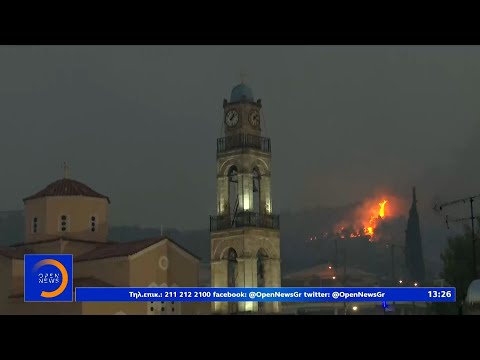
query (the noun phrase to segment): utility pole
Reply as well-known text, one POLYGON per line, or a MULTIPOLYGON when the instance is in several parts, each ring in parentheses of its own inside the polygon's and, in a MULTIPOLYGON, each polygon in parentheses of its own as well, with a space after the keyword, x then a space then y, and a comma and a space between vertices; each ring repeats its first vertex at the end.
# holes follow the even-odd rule
POLYGON ((392 286, 394 286, 396 285, 395 274, 395 260, 394 255, 395 257, 394 249, 395 245, 393 244, 391 244, 391 264, 392 282, 392 286))
MULTIPOLYGON (((343 275, 342 280, 344 288, 346 285, 346 279, 347 255, 346 245, 345 244, 343 251, 344 249, 344 253, 343 270, 343 275)), ((347 315, 347 304, 348 303, 344 302, 344 314, 347 315)))
POLYGON ((475 219, 473 211, 473 197, 471 197, 470 200, 470 216, 471 222, 472 240, 473 260, 473 279, 476 279, 477 277, 476 257, 476 242, 475 238, 474 221, 475 219))
POLYGON ((396 272, 395 253, 395 249, 398 248, 403 249, 404 252, 406 247, 399 244, 395 244, 389 243, 391 244, 386 244, 387 248, 390 247, 391 266, 391 270, 392 286, 396 286, 397 285, 396 278, 396 272))
POLYGON ((335 238, 334 245, 335 245, 334 250, 335 248, 334 261, 334 265, 335 271, 337 271, 338 265, 338 240, 339 239, 335 238))
MULTIPOLYGON (((347 262, 347 254, 346 245, 345 243, 342 249, 343 251, 343 274, 341 284, 344 288, 346 286, 346 282, 347 262)), ((334 257, 334 266, 335 272, 338 277, 339 273, 338 271, 339 255, 338 242, 338 238, 335 238, 334 243, 334 252, 335 250, 334 257)), ((347 310, 348 310, 346 302, 344 302, 344 315, 347 315, 347 310)))
POLYGON ((472 271, 473 279, 477 279, 477 267, 476 250, 475 227, 475 220, 479 216, 474 216, 473 205, 474 199, 480 197, 480 193, 478 195, 466 197, 467 198, 460 199, 434 206, 434 211, 442 211, 444 207, 454 205, 460 203, 467 203, 468 200, 470 204, 470 217, 458 218, 451 220, 447 214, 446 217, 446 223, 448 229, 449 227, 449 222, 460 222, 470 220, 471 222, 472 249, 472 256, 473 262, 472 271))

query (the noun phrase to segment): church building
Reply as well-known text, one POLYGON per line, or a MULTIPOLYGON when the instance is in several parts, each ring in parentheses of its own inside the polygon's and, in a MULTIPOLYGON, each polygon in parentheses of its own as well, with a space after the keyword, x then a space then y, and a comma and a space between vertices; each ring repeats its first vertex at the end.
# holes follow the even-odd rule
MULTIPOLYGON (((22 243, 0 249, 0 314, 145 314, 154 315, 199 314, 278 313, 282 310, 279 302, 217 302, 209 303, 141 302, 109 303, 24 303, 24 254, 74 254, 73 287, 199 287, 200 260, 167 236, 123 243, 108 240, 108 210, 110 199, 78 181, 69 178, 65 168, 65 176, 35 194, 24 199, 25 239, 22 243)), ((223 137, 217 139, 216 149, 217 169, 217 210, 215 215, 210 217, 210 240, 211 252, 210 265, 211 287, 281 287, 279 216, 273 212, 271 188, 272 162, 271 140, 265 134, 261 99, 255 99, 251 88, 242 82, 231 90, 230 100, 223 101, 223 137)))
POLYGON ((199 278, 199 259, 168 237, 161 237, 123 243, 108 241, 108 209, 110 199, 78 181, 71 179, 65 174, 64 178, 57 180, 35 194, 24 199, 25 242, 7 247, 0 247, 0 314, 128 314, 169 315, 210 313, 210 303, 141 302, 89 303, 25 303, 23 291, 24 281, 24 254, 73 254, 73 287, 197 287, 199 278))

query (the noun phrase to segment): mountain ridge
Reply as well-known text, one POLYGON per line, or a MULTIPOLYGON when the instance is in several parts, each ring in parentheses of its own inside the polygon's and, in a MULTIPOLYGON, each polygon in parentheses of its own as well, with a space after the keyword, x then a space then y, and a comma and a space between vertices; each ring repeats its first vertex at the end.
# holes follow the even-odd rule
MULTIPOLYGON (((331 230, 357 205, 353 204, 336 208, 318 206, 295 212, 285 212, 280 214, 281 220, 281 239, 282 271, 291 272, 321 263, 338 261, 338 265, 346 261, 349 266, 355 266, 364 270, 384 275, 390 275, 392 258, 389 250, 385 248, 385 243, 396 243, 400 248, 404 242, 404 232, 406 228, 406 216, 400 216, 382 224, 381 230, 388 235, 383 242, 375 243, 370 243, 367 238, 343 239, 336 240, 345 240, 341 245, 349 255, 345 260, 343 255, 335 254, 335 238, 331 230), (322 237, 326 232, 330 233, 328 237, 322 237)), ((163 235, 168 236, 200 258, 203 263, 208 263, 210 258, 210 239, 209 228, 183 231, 175 228, 144 227, 137 225, 110 226, 108 239, 114 241, 125 242, 163 235)), ((441 265, 439 255, 446 241, 446 236, 438 227, 435 219, 425 216, 425 221, 421 221, 425 259, 432 276, 438 272, 441 265), (439 237, 443 237, 443 241, 439 241, 439 237)), ((24 226, 23 211, 2 211, 0 215, 0 245, 6 246, 24 241, 24 226)), ((403 256, 402 251, 397 251, 394 257, 396 271, 400 274, 402 270, 403 256)))

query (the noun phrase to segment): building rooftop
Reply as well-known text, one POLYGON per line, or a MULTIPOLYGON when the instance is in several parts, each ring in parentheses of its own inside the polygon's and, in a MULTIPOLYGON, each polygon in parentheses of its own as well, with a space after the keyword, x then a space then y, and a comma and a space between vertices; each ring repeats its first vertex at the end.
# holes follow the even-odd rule
POLYGON ((88 186, 78 181, 71 179, 67 178, 63 178, 48 185, 40 191, 30 196, 23 199, 24 203, 29 200, 41 198, 45 197, 64 196, 80 196, 96 198, 105 198, 110 204, 110 199, 106 196, 99 193, 95 191, 88 186))
MULTIPOLYGON (((77 287, 113 287, 113 285, 97 278, 93 277, 85 277, 81 278, 74 278, 73 281, 73 290, 75 291, 76 286, 77 287)), ((24 297, 24 292, 18 292, 20 293, 16 293, 9 295, 10 300, 11 299, 20 299, 24 297)))
POLYGON ((129 256, 139 252, 140 251, 164 240, 168 238, 162 237, 158 237, 156 238, 152 238, 122 243, 111 243, 107 246, 102 246, 94 249, 83 254, 79 256, 75 257, 75 261, 84 261, 118 257, 129 256))
POLYGON ((19 249, 11 247, 1 246, 0 249, 0 256, 2 256, 13 259, 23 259, 26 252, 22 249, 19 249))
POLYGON ((23 260, 25 254, 34 253, 35 245, 43 244, 48 242, 61 241, 68 241, 92 244, 97 244, 99 245, 92 250, 73 258, 75 262, 82 261, 96 260, 108 258, 121 257, 125 257, 133 255, 157 243, 164 241, 168 241, 172 244, 199 261, 201 259, 188 250, 171 239, 167 237, 158 237, 126 242, 116 242, 110 241, 105 243, 93 241, 63 237, 58 238, 48 239, 35 242, 17 244, 7 247, 0 247, 0 256, 2 256, 14 259, 19 259, 23 260))

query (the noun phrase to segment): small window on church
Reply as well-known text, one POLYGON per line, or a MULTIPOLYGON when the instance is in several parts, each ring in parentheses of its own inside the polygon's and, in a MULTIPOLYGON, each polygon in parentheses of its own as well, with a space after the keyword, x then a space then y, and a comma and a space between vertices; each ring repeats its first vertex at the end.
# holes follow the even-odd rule
POLYGON ((97 216, 93 215, 90 218, 90 228, 91 232, 95 232, 97 228, 97 216))
POLYGON ((59 219, 59 231, 61 232, 65 232, 69 231, 69 219, 67 215, 61 215, 59 219))
POLYGON ((32 222, 32 233, 37 233, 38 229, 38 219, 37 217, 33 217, 32 222))

